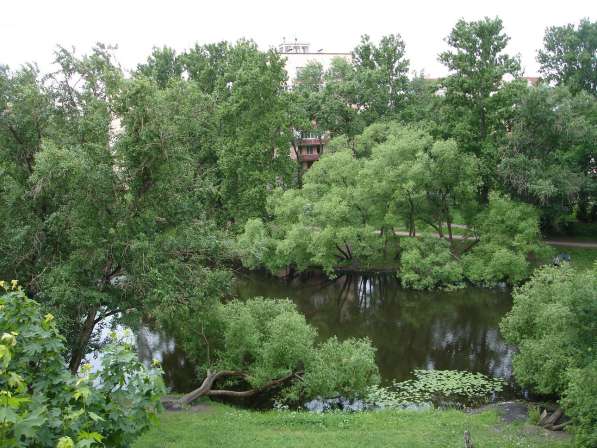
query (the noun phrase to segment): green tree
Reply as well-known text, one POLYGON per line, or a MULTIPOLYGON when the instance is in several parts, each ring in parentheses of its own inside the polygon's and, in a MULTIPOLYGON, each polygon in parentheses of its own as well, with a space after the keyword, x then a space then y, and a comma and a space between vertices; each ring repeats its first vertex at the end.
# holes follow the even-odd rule
POLYGON ((510 107, 509 95, 505 95, 502 88, 505 75, 519 76, 520 70, 519 60, 503 53, 509 39, 503 31, 502 19, 485 18, 478 21, 467 22, 463 20, 458 21, 446 40, 451 49, 440 54, 439 59, 452 73, 442 82, 445 92, 445 119, 442 124, 444 135, 454 137, 464 150, 477 156, 481 162, 481 173, 483 181, 482 197, 486 201, 487 195, 495 180, 495 168, 498 162, 495 139, 506 132, 501 115, 498 112, 503 101, 510 107))
POLYGON ((545 267, 535 272, 530 281, 514 291, 514 303, 512 309, 501 322, 500 326, 506 340, 519 348, 514 358, 513 365, 517 381, 541 393, 563 395, 561 402, 567 415, 571 416, 576 427, 576 441, 579 446, 591 447, 597 439, 595 428, 596 419, 594 411, 596 407, 595 390, 595 343, 597 339, 597 276, 595 270, 576 272, 567 264, 561 267, 545 267))
POLYGON ((293 90, 302 95, 316 94, 323 89, 324 81, 324 72, 322 64, 316 61, 310 61, 298 71, 296 78, 294 82, 293 90))
POLYGON ((206 44, 202 46, 197 44, 192 48, 181 54, 178 58, 183 68, 183 72, 188 75, 188 79, 196 83, 202 92, 212 94, 218 86, 222 86, 225 82, 224 71, 226 66, 225 62, 230 50, 231 45, 227 42, 223 41, 222 42, 206 44))
POLYGON ((285 91, 286 75, 282 58, 274 51, 260 52, 254 42, 242 40, 233 45, 225 42, 194 47, 178 56, 170 49, 155 50, 148 62, 139 68, 137 78, 145 77, 155 81, 160 89, 170 86, 172 92, 185 107, 176 106, 175 101, 168 106, 174 109, 168 112, 180 115, 174 138, 185 138, 185 144, 201 155, 196 166, 196 175, 211 191, 213 216, 223 225, 243 224, 248 217, 264 216, 266 190, 290 183, 294 167, 287 150, 293 141, 292 127, 301 122, 300 108, 290 101, 297 98, 285 91), (208 108, 209 121, 200 109, 208 108), (184 96, 191 94, 199 105, 184 96), (180 80, 183 72, 189 80, 180 80), (191 114, 198 113, 197 120, 191 114), (184 115, 188 123, 181 121, 184 115))
POLYGON ((552 81, 560 85, 567 85, 574 94, 582 90, 597 96, 597 23, 585 18, 575 27, 572 23, 565 26, 555 26, 547 28, 544 37, 544 48, 538 51, 537 59, 540 65, 540 71, 548 81, 552 81))
POLYGON ((272 219, 264 226, 267 230, 266 236, 258 228, 263 222, 248 222, 240 239, 241 252, 247 266, 254 264, 256 257, 267 260, 265 266, 274 271, 292 265, 301 271, 311 266, 321 266, 329 275, 333 275, 336 266, 355 264, 368 265, 379 256, 380 239, 369 223, 367 207, 360 199, 358 177, 361 161, 353 157, 350 151, 341 151, 336 153, 326 155, 305 174, 303 189, 291 189, 283 192, 279 190, 270 195, 269 208, 272 219))
POLYGON ((439 127, 438 119, 443 118, 438 112, 442 110, 442 104, 444 100, 444 96, 440 94, 440 81, 436 79, 428 79, 423 72, 416 74, 408 83, 406 87, 407 91, 403 110, 399 113, 398 117, 402 122, 419 125, 427 125, 434 129, 439 127))
POLYGON ((211 114, 209 101, 195 93, 193 103, 178 100, 188 91, 162 89, 148 78, 125 81, 119 68, 113 63, 110 49, 100 45, 89 56, 79 57, 62 48, 57 53, 58 73, 43 86, 32 76, 23 73, 3 78, 12 98, 47 96, 45 101, 21 102, 18 108, 3 106, 2 120, 11 127, 2 127, 2 169, 11 175, 1 177, 3 209, 0 239, 7 254, 15 254, 13 262, 6 256, 0 263, 0 271, 21 279, 28 292, 56 315, 61 331, 66 338, 71 371, 76 372, 86 352, 91 348, 95 328, 109 317, 134 310, 141 312, 156 308, 166 310, 192 296, 209 301, 226 291, 228 276, 217 268, 224 252, 221 235, 204 215, 210 188, 198 171, 204 153, 198 147, 208 146, 201 133, 211 114))
POLYGON ((422 177, 420 181, 425 194, 425 208, 421 219, 436 229, 441 238, 444 234, 443 225, 446 224, 449 239, 452 243, 453 231, 454 210, 461 210, 464 218, 476 209, 475 195, 480 183, 478 158, 473 155, 463 152, 454 140, 435 141, 430 150, 417 154, 418 163, 422 165, 418 175, 422 177))
POLYGON ((502 186, 519 199, 539 207, 542 212, 542 225, 548 229, 558 229, 570 219, 575 205, 584 201, 586 204, 597 193, 593 171, 595 167, 595 154, 594 149, 597 144, 597 99, 583 91, 573 96, 566 87, 551 88, 543 86, 528 89, 520 99, 516 106, 511 131, 500 147, 500 162, 497 166, 502 186))
POLYGON ((489 204, 476 218, 475 226, 478 238, 473 244, 472 250, 464 255, 463 259, 465 276, 471 281, 478 284, 493 285, 502 281, 512 284, 516 284, 528 277, 531 270, 531 265, 528 258, 530 254, 540 257, 546 254, 547 248, 541 242, 538 212, 530 205, 515 202, 505 196, 492 192, 489 198, 489 204))
POLYGON ((275 387, 283 389, 278 394, 282 399, 298 402, 319 396, 332 397, 341 394, 348 397, 363 396, 369 386, 380 381, 374 355, 375 351, 368 341, 350 339, 340 343, 337 339, 331 339, 318 346, 315 344, 316 330, 305 322, 304 316, 298 312, 295 305, 287 300, 254 298, 247 301, 234 301, 218 306, 216 313, 222 329, 212 345, 212 358, 204 367, 206 375, 201 386, 181 398, 180 403, 189 403, 201 396, 251 397, 275 387), (224 380, 233 385, 232 390, 215 388, 216 384, 224 380))
POLYGON ((450 244, 445 240, 428 236, 421 238, 407 238, 401 244, 400 280, 405 287, 415 289, 432 289, 438 286, 450 285, 459 282, 463 279, 462 267, 450 252, 450 244))
POLYGON ((366 160, 361 176, 361 188, 363 192, 363 203, 369 205, 371 209, 370 214, 382 234, 386 237, 393 233, 393 229, 397 227, 407 227, 410 236, 415 236, 417 220, 420 216, 424 200, 424 191, 421 186, 424 174, 423 165, 419 163, 418 156, 429 150, 433 144, 431 136, 423 130, 415 128, 404 127, 396 123, 391 123, 387 127, 377 128, 376 124, 368 128, 368 133, 364 133, 361 142, 366 148, 369 144, 368 139, 369 132, 375 130, 379 135, 372 140, 382 142, 372 147, 370 159, 366 160))
POLYGON ((334 58, 329 69, 324 74, 324 88, 321 97, 319 114, 317 115, 316 120, 320 127, 331 132, 332 136, 345 134, 350 141, 363 130, 364 126, 363 118, 357 107, 358 84, 355 78, 355 69, 349 62, 341 58, 334 58))
POLYGON ((161 48, 154 47, 146 63, 137 65, 137 74, 147 77, 154 80, 160 88, 164 88, 172 81, 180 80, 182 74, 183 68, 179 57, 174 49, 165 46, 161 48))
POLYGON ((240 41, 229 49, 224 61, 223 77, 218 83, 214 93, 217 104, 217 138, 215 144, 218 157, 219 185, 220 200, 230 222, 242 226, 248 218, 265 216, 266 196, 268 191, 279 185, 289 185, 294 170, 289 151, 293 137, 292 133, 293 117, 290 112, 285 90, 286 76, 283 59, 274 51, 260 52, 254 42, 240 41))
POLYGON ((359 44, 353 51, 353 62, 355 69, 356 80, 358 87, 357 104, 362 112, 366 117, 365 122, 369 124, 380 118, 394 115, 403 108, 407 92, 409 62, 405 55, 405 46, 404 42, 399 34, 391 34, 382 37, 377 45, 373 44, 368 35, 363 35, 359 44))

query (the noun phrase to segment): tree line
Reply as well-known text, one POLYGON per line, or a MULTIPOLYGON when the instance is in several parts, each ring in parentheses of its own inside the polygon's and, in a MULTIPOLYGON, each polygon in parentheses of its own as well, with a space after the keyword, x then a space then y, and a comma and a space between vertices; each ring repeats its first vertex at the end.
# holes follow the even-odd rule
MULTIPOLYGON (((589 220, 594 215, 596 118, 594 42, 596 24, 585 19, 577 26, 548 28, 540 61, 547 84, 530 88, 520 78, 520 61, 503 53, 508 39, 499 18, 457 23, 447 40, 451 49, 440 55, 451 75, 432 82, 419 75, 409 79, 404 40, 398 35, 385 36, 377 44, 365 35, 354 50, 352 62, 336 60, 325 73, 317 64, 304 68, 294 89, 288 89, 283 57, 274 51, 260 51, 253 41, 199 45, 179 54, 167 47, 155 49, 146 61, 128 74, 116 61, 113 48, 99 43, 87 56, 65 48, 56 49, 54 72, 43 73, 33 64, 16 69, 0 68, 0 247, 0 278, 18 278, 29 296, 56 315, 60 332, 66 336, 71 371, 76 372, 85 354, 97 345, 96 330, 112 317, 138 314, 184 323, 202 341, 201 322, 207 322, 231 284, 231 266, 238 252, 233 238, 257 218, 268 224, 265 230, 284 233, 279 250, 300 264, 305 252, 295 244, 300 228, 274 228, 277 220, 293 220, 294 207, 312 207, 294 225, 304 225, 307 218, 339 223, 313 243, 323 251, 309 254, 320 266, 331 266, 331 260, 368 257, 391 240, 391 226, 406 221, 406 231, 416 233, 421 221, 450 236, 453 224, 465 223, 467 210, 477 210, 476 225, 489 228, 472 251, 489 253, 504 241, 492 239, 492 205, 527 212, 524 202, 537 208, 543 228, 560 228, 574 218, 589 220), (315 124, 333 135, 327 156, 307 174, 304 188, 299 188, 302 169, 288 155, 297 129, 309 131, 315 124), (350 208, 336 199, 354 193, 350 208), (371 189, 363 188, 361 177, 370 179, 371 189), (443 170, 444 163, 454 167, 455 172, 443 170)), ((534 221, 514 252, 515 259, 538 234, 534 221)))

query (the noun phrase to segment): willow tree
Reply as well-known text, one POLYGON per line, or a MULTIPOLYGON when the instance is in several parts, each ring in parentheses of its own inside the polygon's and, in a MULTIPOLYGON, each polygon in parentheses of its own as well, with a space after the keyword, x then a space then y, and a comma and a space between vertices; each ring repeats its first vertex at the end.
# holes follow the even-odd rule
MULTIPOLYGON (((340 342, 335 337, 316 345, 316 331, 289 300, 254 298, 247 301, 234 301, 217 306, 214 320, 218 321, 220 330, 214 337, 189 342, 187 352, 196 358, 202 366, 203 380, 201 386, 180 398, 174 405, 188 404, 201 396, 243 398, 252 397, 264 392, 272 393, 283 402, 298 403, 318 396, 326 398, 341 396, 348 398, 364 396, 368 387, 378 383, 379 375, 375 360, 375 350, 367 339, 350 339, 340 342)), ((192 327, 196 326, 195 319, 182 320, 192 327)))
POLYGON ((221 258, 219 234, 205 217, 209 178, 201 170, 201 147, 206 144, 202 129, 208 129, 213 104, 201 95, 175 87, 163 90, 151 80, 125 80, 108 47, 99 45, 87 56, 79 57, 63 48, 55 54, 58 70, 43 82, 33 69, 3 73, 0 133, 2 139, 0 188, 3 204, 0 237, 5 255, 0 263, 0 273, 20 280, 31 295, 53 311, 68 342, 70 369, 76 372, 86 352, 92 347, 94 330, 111 316, 157 309, 166 311, 187 300, 207 301, 219 296, 228 283, 228 276, 217 268, 221 258), (193 96, 194 101, 180 101, 181 95, 193 96))

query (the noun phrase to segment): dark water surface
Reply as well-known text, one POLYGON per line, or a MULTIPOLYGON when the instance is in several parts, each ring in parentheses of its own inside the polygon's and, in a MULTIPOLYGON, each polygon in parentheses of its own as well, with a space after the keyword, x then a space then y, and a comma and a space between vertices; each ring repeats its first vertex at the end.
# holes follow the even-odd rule
MULTIPOLYGON (((287 298, 293 300, 310 323, 317 328, 321 340, 335 335, 342 339, 350 337, 369 337, 377 351, 377 361, 384 381, 408 379, 413 369, 453 369, 473 371, 511 380, 511 361, 513 350, 504 343, 497 324, 512 305, 510 291, 469 288, 449 292, 445 291, 422 292, 402 289, 392 274, 364 275, 346 275, 332 281, 321 275, 310 275, 290 282, 259 273, 251 273, 238 276, 235 287, 235 295, 241 299, 256 296, 287 298)), ((144 360, 158 359, 162 361, 168 386, 179 392, 190 390, 197 384, 193 367, 176 346, 174 340, 166 335, 145 328, 136 333, 140 357, 144 360)))

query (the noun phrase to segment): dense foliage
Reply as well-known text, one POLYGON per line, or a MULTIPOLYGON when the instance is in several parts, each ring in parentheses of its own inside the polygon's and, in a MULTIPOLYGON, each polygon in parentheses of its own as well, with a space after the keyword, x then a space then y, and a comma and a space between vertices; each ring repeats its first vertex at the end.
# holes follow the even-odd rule
POLYGON ((511 131, 500 146, 498 152, 501 159, 497 167, 497 173, 503 184, 503 188, 517 198, 540 208, 542 215, 543 227, 549 230, 566 228, 568 222, 574 220, 572 212, 576 209, 576 218, 585 221, 589 220, 589 210, 596 191, 594 150, 597 145, 597 102, 589 93, 582 91, 573 96, 566 87, 555 87, 540 86, 525 91, 519 98, 512 122, 511 131))
MULTIPOLYGON (((550 254, 541 243, 541 232, 561 232, 574 228, 571 223, 597 221, 597 110, 595 48, 597 25, 586 18, 576 25, 548 28, 538 58, 546 82, 525 82, 518 58, 505 53, 509 38, 499 17, 471 21, 459 20, 447 37, 448 49, 438 56, 450 75, 431 81, 422 73, 410 78, 405 42, 399 34, 383 36, 376 43, 364 34, 349 59, 335 58, 327 68, 312 62, 303 67, 293 85, 289 85, 283 56, 246 40, 198 45, 180 54, 168 47, 158 48, 128 76, 115 60, 113 47, 99 44, 83 57, 59 46, 51 74, 29 64, 15 71, 0 66, 0 277, 17 278, 49 317, 38 324, 45 338, 29 345, 21 341, 23 330, 1 320, 4 403, 3 435, 15 445, 35 436, 42 447, 64 434, 62 445, 125 444, 146 425, 146 414, 128 408, 153 395, 154 386, 125 346, 109 348, 102 382, 109 388, 128 377, 125 398, 112 397, 88 375, 78 384, 58 364, 63 356, 75 375, 86 353, 97 346, 98 329, 108 320, 133 315, 155 318, 174 329, 209 379, 212 368, 235 372, 227 385, 259 391, 270 384, 281 388, 289 401, 314 396, 361 394, 377 377, 371 345, 365 341, 328 341, 316 345, 314 332, 290 303, 261 300, 221 304, 231 287, 231 266, 239 257, 246 267, 288 272, 318 267, 332 277, 340 269, 397 269, 403 286, 419 289, 460 286, 464 280, 478 285, 519 284, 550 254), (298 147, 302 134, 319 133, 326 142, 324 156, 305 173, 298 147), (52 408, 37 399, 44 396, 42 369, 58 376, 64 387, 52 408), (9 363, 47 351, 31 378, 9 363), (136 424, 128 428, 120 410, 105 410, 123 401, 136 424), (80 387, 91 392, 73 399, 80 387)), ((595 278, 565 269, 544 269, 517 293, 516 305, 503 327, 509 338, 522 348, 514 363, 519 379, 543 392, 562 393, 569 413, 578 424, 581 443, 593 444, 594 402, 584 398, 594 385, 593 356, 582 351, 594 329, 592 297, 587 290, 595 278)), ((33 320, 42 311, 23 298, 23 309, 33 320)), ((14 290, 4 296, 12 303, 24 293, 14 290)))
POLYGON ((489 199, 489 204, 477 217, 475 221, 475 228, 479 235, 478 243, 467 253, 463 257, 464 268, 466 277, 474 283, 492 285, 501 281, 505 281, 511 284, 515 284, 528 277, 531 270, 531 264, 528 258, 529 254, 541 258, 549 253, 549 249, 540 242, 541 238, 538 222, 538 213, 529 205, 518 203, 496 193, 491 193, 489 199))
POLYGON ((596 271, 576 272, 566 264, 561 267, 547 267, 536 271, 529 282, 514 291, 514 307, 501 323, 501 329, 506 339, 517 346, 519 350, 513 360, 514 372, 519 383, 529 386, 539 393, 565 395, 562 405, 578 426, 578 440, 582 446, 593 446, 597 439, 595 405, 595 345, 597 341, 597 275, 596 271))
POLYGON ((56 54, 59 71, 47 79, 30 67, 15 73, 3 70, 0 85, 0 137, 2 154, 0 184, 3 206, 0 212, 0 246, 3 254, 15 254, 0 260, 0 273, 20 280, 29 293, 54 312, 69 346, 71 371, 76 371, 84 354, 92 347, 94 328, 110 316, 132 311, 143 312, 160 303, 162 310, 191 297, 209 301, 222 297, 229 279, 219 268, 226 259, 226 235, 216 226, 262 210, 268 183, 274 183, 284 175, 284 157, 272 158, 273 148, 280 146, 280 125, 242 116, 252 111, 266 121, 283 117, 271 102, 266 105, 258 100, 277 102, 284 76, 281 64, 273 65, 275 54, 266 59, 253 45, 245 42, 227 50, 227 79, 237 84, 230 90, 222 78, 217 81, 221 98, 193 83, 170 79, 166 83, 140 75, 127 80, 114 62, 110 48, 99 46, 89 56, 79 57, 61 48, 56 54), (214 135, 219 121, 230 120, 235 123, 230 132, 246 129, 257 149, 239 153, 229 142, 241 140, 231 134, 214 135), (239 106, 236 94, 243 89, 259 93, 257 98, 239 106), (245 161, 241 186, 227 171, 237 172, 245 161), (241 80, 250 64, 256 65, 250 78, 241 80), (275 139, 267 137, 262 126, 271 126, 275 139), (269 149, 262 155, 262 138, 268 141, 269 149), (269 83, 271 95, 267 100, 263 83, 269 83), (276 116, 268 118, 258 111, 266 109, 276 116))
POLYGON ((546 31, 544 39, 544 48, 538 52, 538 61, 541 66, 541 73, 550 81, 569 86, 574 92, 584 91, 597 95, 597 70, 596 64, 597 38, 597 23, 585 18, 577 26, 571 25, 549 27, 546 31))
POLYGON ((148 426, 160 408, 159 397, 164 391, 160 368, 148 369, 139 362, 129 343, 116 341, 104 349, 100 371, 91 374, 88 367, 80 376, 73 376, 65 366, 63 356, 64 340, 60 335, 53 316, 49 313, 43 316, 39 304, 29 299, 14 280, 10 288, 4 281, 0 283, 0 446, 5 447, 86 447, 97 446, 128 447, 148 426))
POLYGON ((547 252, 540 242, 539 217, 531 205, 518 203, 499 193, 490 194, 487 205, 481 207, 474 198, 480 181, 477 157, 462 152, 454 140, 434 140, 426 130, 392 122, 382 125, 376 124, 371 126, 354 142, 364 148, 357 156, 350 150, 339 145, 334 152, 327 154, 304 176, 302 188, 275 191, 270 195, 269 208, 271 215, 269 222, 257 219, 247 221, 244 232, 238 238, 237 249, 246 267, 253 268, 264 266, 273 272, 291 266, 301 271, 313 267, 322 267, 331 277, 338 268, 368 269, 400 264, 400 277, 405 286, 420 289, 459 283, 465 277, 475 284, 492 285, 502 281, 515 284, 528 277, 531 267, 529 256, 544 257, 547 252), (458 215, 462 220, 457 228, 465 230, 463 242, 454 236, 454 221, 458 215), (421 240, 411 240, 422 227, 429 234, 421 240))
POLYGON ((444 285, 455 284, 463 279, 462 267, 453 256, 450 251, 449 244, 446 240, 429 237, 420 238, 420 239, 413 238, 405 240, 402 244, 401 263, 401 274, 400 276, 403 286, 415 289, 430 289, 440 285, 444 285))
POLYGON ((379 375, 375 360, 375 351, 368 340, 351 339, 340 341, 334 337, 316 345, 316 330, 305 321, 305 317, 296 309, 296 305, 287 300, 253 298, 246 301, 235 300, 216 306, 210 324, 219 328, 218 332, 205 331, 203 339, 187 337, 184 341, 185 349, 201 367, 200 372, 205 381, 197 395, 241 397, 250 397, 263 392, 274 394, 279 400, 294 404, 316 397, 348 397, 363 396, 368 387, 378 383, 379 375), (230 390, 222 390, 211 384, 207 387, 211 377, 226 385, 230 390))

